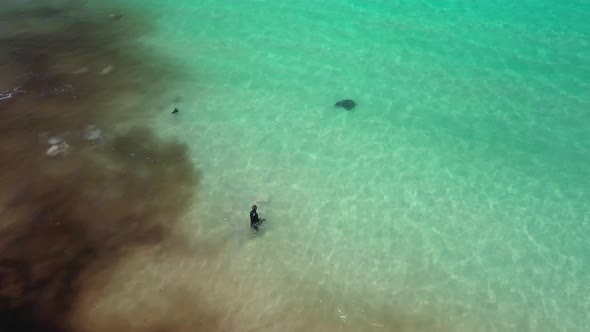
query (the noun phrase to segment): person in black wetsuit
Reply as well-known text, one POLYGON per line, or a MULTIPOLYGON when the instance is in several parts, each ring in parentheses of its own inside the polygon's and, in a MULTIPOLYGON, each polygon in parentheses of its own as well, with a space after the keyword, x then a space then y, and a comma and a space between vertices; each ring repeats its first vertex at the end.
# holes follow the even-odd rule
POLYGON ((257 206, 255 205, 253 205, 250 213, 251 229, 252 229, 256 232, 258 232, 261 221, 262 222, 258 215, 257 210, 257 206))

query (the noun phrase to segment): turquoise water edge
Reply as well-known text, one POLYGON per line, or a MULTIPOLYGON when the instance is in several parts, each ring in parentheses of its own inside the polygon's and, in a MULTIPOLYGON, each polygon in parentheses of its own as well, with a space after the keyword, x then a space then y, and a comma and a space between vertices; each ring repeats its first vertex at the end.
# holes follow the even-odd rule
MULTIPOLYGON (((436 316, 434 329, 458 331, 588 331, 590 327, 590 199, 589 137, 590 119, 590 3, 583 1, 501 1, 483 2, 453 1, 183 1, 143 1, 137 5, 160 10, 159 33, 145 42, 174 52, 186 69, 195 71, 194 85, 184 87, 184 108, 192 111, 172 127, 165 115, 156 126, 163 132, 182 132, 184 140, 200 143, 191 150, 206 178, 197 212, 199 236, 224 236, 239 238, 228 256, 232 263, 215 271, 217 276, 240 271, 247 280, 265 290, 263 295, 246 295, 303 310, 320 298, 320 288, 336 303, 325 313, 343 319, 345 330, 359 330, 363 325, 348 318, 358 303, 410 313, 436 316), (258 201, 268 222, 264 235, 253 241, 242 239, 250 203, 258 201), (353 113, 330 108, 336 100, 352 98, 359 104, 353 113)), ((387 313, 370 323, 387 328, 387 313)), ((289 324, 284 312, 268 310, 266 318, 276 315, 289 324)))

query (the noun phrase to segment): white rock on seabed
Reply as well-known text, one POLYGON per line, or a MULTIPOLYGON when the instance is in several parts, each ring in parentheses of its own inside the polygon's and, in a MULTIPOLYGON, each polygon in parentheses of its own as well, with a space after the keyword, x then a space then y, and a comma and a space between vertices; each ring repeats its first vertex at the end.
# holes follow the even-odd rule
POLYGON ((82 74, 88 73, 89 69, 87 67, 83 67, 73 72, 73 74, 77 75, 82 74))
POLYGON ((46 155, 53 157, 66 154, 67 150, 68 150, 69 146, 65 141, 62 141, 56 144, 52 144, 50 148, 46 151, 46 155))
POLYGON ((102 131, 94 125, 89 125, 83 132, 83 139, 88 140, 92 141, 102 139, 102 131))
POLYGON ((102 75, 107 75, 111 73, 114 69, 115 68, 111 65, 109 65, 103 69, 100 73, 102 75))
POLYGON ((47 142, 51 145, 56 145, 64 141, 62 138, 55 136, 56 137, 52 137, 48 138, 47 142))
POLYGON ((17 87, 12 90, 13 91, 8 91, 0 92, 0 101, 5 100, 9 100, 16 96, 18 93, 22 93, 26 92, 24 91, 19 87, 17 87))

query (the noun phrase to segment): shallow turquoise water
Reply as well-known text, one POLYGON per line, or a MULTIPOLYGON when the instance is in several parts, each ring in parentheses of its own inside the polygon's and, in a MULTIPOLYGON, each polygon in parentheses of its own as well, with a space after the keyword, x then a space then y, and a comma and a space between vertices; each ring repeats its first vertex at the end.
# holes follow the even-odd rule
MULTIPOLYGON (((177 89, 184 97, 182 123, 163 115, 158 125, 161 131, 193 143, 194 158, 204 173, 205 182, 195 217, 195 236, 232 238, 225 264, 210 263, 211 287, 223 288, 223 275, 240 275, 244 283, 265 291, 240 293, 234 300, 273 303, 248 319, 284 321, 283 331, 294 325, 286 311, 308 315, 319 301, 330 303, 319 312, 343 322, 337 327, 352 331, 369 326, 355 308, 377 307, 428 316, 437 330, 468 331, 586 331, 590 329, 590 198, 590 22, 588 1, 419 1, 211 1, 149 1, 139 4, 160 11, 159 33, 145 41, 172 54, 194 75, 194 82, 177 89), (257 200, 268 222, 263 237, 245 240, 248 206, 257 200), (360 106, 352 113, 329 108, 336 99, 354 98, 360 106)), ((371 318, 373 326, 391 326, 387 314, 371 318)))

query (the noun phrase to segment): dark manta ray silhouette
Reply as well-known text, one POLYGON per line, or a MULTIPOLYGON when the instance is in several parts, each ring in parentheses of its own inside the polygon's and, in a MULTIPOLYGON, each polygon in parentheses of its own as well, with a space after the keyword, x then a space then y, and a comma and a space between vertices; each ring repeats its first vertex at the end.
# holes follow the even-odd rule
POLYGON ((344 100, 341 100, 335 103, 334 107, 339 108, 343 108, 347 110, 348 111, 352 111, 356 106, 356 105, 355 101, 348 99, 344 100))

